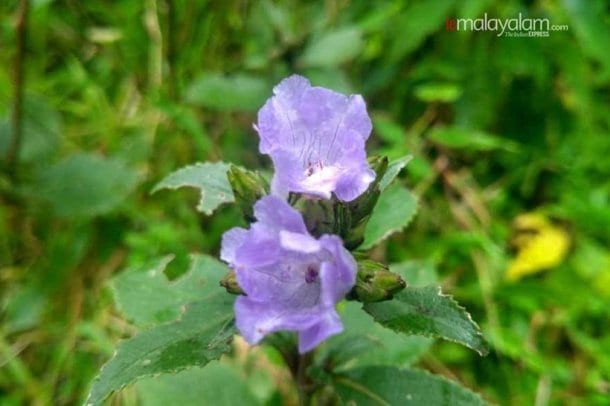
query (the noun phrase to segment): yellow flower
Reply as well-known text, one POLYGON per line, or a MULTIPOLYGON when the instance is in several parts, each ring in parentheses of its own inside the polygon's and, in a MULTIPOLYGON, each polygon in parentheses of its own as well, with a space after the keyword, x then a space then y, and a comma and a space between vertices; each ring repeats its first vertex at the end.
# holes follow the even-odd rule
POLYGON ((537 213, 525 213, 516 217, 514 223, 517 233, 512 242, 517 249, 517 254, 509 265, 505 275, 506 279, 510 281, 516 281, 524 276, 552 268, 560 264, 564 259, 570 246, 570 237, 564 228, 554 224, 544 215, 537 213))

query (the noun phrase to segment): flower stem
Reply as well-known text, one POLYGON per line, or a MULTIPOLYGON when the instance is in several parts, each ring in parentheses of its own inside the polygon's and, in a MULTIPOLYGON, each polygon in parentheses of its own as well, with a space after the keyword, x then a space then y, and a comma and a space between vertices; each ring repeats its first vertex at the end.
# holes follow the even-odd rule
POLYGON ((307 374, 307 370, 311 364, 313 360, 313 352, 309 352, 304 354, 299 355, 297 366, 295 373, 293 373, 297 387, 299 398, 299 406, 308 406, 310 402, 310 398, 312 391, 313 386, 311 381, 307 374))

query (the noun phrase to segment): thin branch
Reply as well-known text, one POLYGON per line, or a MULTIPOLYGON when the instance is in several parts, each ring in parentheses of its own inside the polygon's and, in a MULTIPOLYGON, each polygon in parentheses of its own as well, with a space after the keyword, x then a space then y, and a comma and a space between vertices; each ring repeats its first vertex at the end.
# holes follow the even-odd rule
POLYGON ((18 357, 18 353, 14 350, 6 339, 3 331, 0 331, 0 365, 7 370, 12 377, 15 383, 23 388, 34 405, 45 404, 44 400, 47 399, 47 394, 43 389, 40 384, 32 374, 25 363, 18 357))
POLYGON ((149 0, 145 2, 144 24, 150 39, 149 50, 148 73, 148 82, 149 90, 153 91, 154 95, 157 96, 162 83, 163 51, 163 39, 158 16, 157 0, 149 0))
POLYGON ((176 6, 173 0, 166 0, 167 12, 166 53, 167 65, 169 80, 169 89, 170 97, 174 100, 177 96, 178 85, 177 81, 176 50, 177 46, 176 41, 176 31, 177 24, 176 6))

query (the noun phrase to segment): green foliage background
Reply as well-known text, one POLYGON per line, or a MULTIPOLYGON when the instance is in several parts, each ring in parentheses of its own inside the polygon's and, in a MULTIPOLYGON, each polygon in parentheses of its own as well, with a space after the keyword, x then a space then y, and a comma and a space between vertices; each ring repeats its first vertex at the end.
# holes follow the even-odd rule
MULTIPOLYGON (((484 358, 450 343, 412 343, 423 349, 407 362, 462 382, 492 402, 504 405, 610 405, 610 112, 610 7, 604 0, 415 1, 220 1, 180 2, 173 0, 117 1, 30 1, 25 52, 20 59, 17 44, 18 0, 0 3, 0 360, 0 404, 76 404, 84 402, 92 377, 112 354, 116 341, 136 331, 118 312, 105 283, 123 268, 144 266, 150 259, 176 254, 165 273, 172 278, 185 272, 191 252, 217 254, 221 232, 241 221, 237 207, 224 206, 213 218, 196 213, 197 193, 190 191, 148 193, 156 182, 175 169, 202 160, 233 162, 250 168, 269 167, 268 159, 259 155, 252 123, 274 84, 291 73, 305 74, 314 84, 365 96, 375 126, 367 149, 396 159, 408 153, 414 156, 401 179, 418 196, 419 212, 407 229, 371 252, 375 258, 432 270, 448 291, 470 310, 491 343, 492 353, 484 358), (540 211, 568 230, 572 247, 561 265, 510 284, 503 279, 511 252, 512 221, 517 214, 540 211), (498 37, 492 32, 446 32, 446 18, 478 18, 485 13, 496 18, 548 17, 552 24, 567 24, 569 29, 541 38, 498 37), (21 145, 16 166, 6 160, 12 134, 12 109, 16 98, 15 67, 21 58, 24 73, 21 145)), ((239 391, 204 397, 234 403, 236 394, 254 404, 291 404, 293 393, 276 385, 273 353, 263 374, 247 356, 237 356, 177 382, 145 383, 114 396, 114 404, 161 404, 174 389, 183 403, 203 398, 187 391, 204 381, 217 390, 226 381, 246 381, 239 391)))

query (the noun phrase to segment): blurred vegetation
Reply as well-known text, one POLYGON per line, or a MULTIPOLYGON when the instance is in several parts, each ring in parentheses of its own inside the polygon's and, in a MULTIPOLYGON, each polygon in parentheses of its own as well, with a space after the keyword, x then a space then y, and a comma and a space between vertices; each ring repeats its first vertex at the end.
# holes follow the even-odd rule
MULTIPOLYGON (((372 250, 374 257, 434 269, 447 292, 452 292, 480 323, 494 350, 486 359, 457 346, 438 342, 408 360, 463 383, 494 403, 505 405, 609 405, 610 401, 610 87, 610 7, 605 0, 414 1, 224 1, 180 2, 173 0, 115 1, 31 0, 20 31, 23 1, 7 0, 0 3, 0 361, 0 405, 82 404, 92 378, 112 353, 116 340, 133 334, 135 328, 120 317, 105 283, 120 270, 172 253, 177 256, 166 272, 173 277, 185 271, 191 251, 217 254, 221 232, 240 221, 237 207, 225 207, 213 218, 196 213, 197 192, 189 191, 149 193, 153 185, 168 173, 190 162, 223 160, 254 168, 271 166, 257 151, 258 138, 252 128, 258 110, 277 81, 294 72, 307 76, 314 84, 364 95, 375 125, 368 152, 397 158, 409 152, 415 157, 401 177, 418 195, 420 211, 405 233, 372 250), (570 30, 541 38, 499 38, 492 32, 453 32, 445 30, 445 18, 477 18, 486 12, 490 17, 513 18, 517 15, 547 17, 554 24, 567 24, 570 30), (536 263, 508 279, 506 272, 518 260, 536 263), (11 140, 17 128, 22 140, 11 158, 11 140), (535 221, 512 221, 529 212, 535 221)), ((143 382, 138 393, 128 389, 114 398, 115 404, 169 404, 164 389, 177 391, 185 402, 211 398, 194 396, 188 391, 205 380, 218 390, 228 380, 247 379, 244 391, 224 395, 224 399, 249 399, 252 404, 294 403, 294 392, 270 359, 250 356, 238 347, 233 358, 187 380, 159 385, 143 382)))

